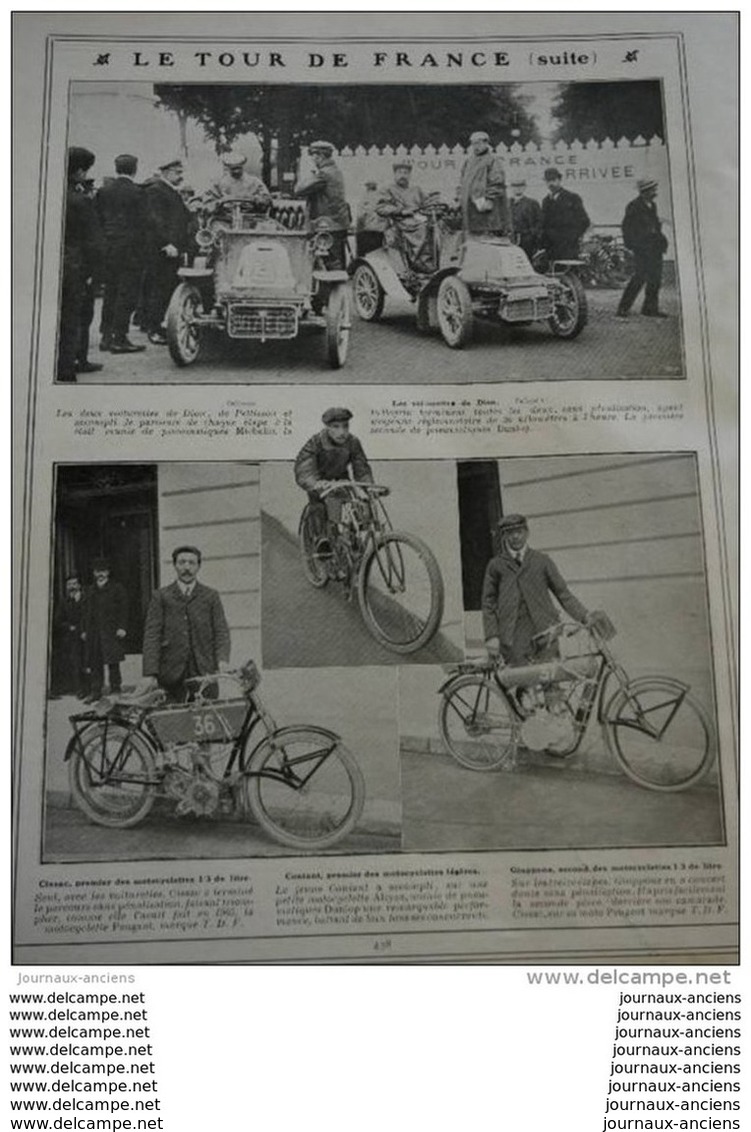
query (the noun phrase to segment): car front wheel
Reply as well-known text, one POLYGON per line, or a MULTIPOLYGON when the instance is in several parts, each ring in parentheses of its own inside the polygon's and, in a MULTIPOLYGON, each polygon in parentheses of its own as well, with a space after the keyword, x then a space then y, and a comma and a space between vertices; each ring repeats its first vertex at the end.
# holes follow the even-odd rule
POLYGON ((553 300, 553 313, 548 322, 551 332, 559 338, 572 339, 580 334, 587 322, 588 312, 586 292, 580 280, 576 275, 569 273, 557 279, 558 288, 553 300))
POLYGON ((351 321, 351 304, 347 284, 338 284, 331 289, 326 310, 326 343, 327 357, 331 368, 341 368, 345 363, 348 351, 351 321))
POLYGON ((460 349, 470 342, 474 327, 474 318, 470 293, 466 285, 457 276, 448 276, 442 280, 438 290, 436 315, 441 333, 448 346, 454 349, 460 349))
POLYGON ((194 363, 200 354, 201 346, 200 329, 196 321, 197 312, 202 305, 200 292, 194 285, 183 282, 176 287, 169 304, 166 317, 166 335, 170 354, 176 365, 184 367, 194 363))

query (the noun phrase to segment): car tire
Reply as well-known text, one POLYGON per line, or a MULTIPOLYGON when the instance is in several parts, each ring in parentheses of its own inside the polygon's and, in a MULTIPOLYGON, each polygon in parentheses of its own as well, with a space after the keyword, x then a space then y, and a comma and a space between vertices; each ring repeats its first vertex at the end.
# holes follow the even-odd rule
POLYGON ((341 368, 345 363, 348 351, 351 320, 351 302, 347 284, 337 284, 331 288, 326 309, 326 349, 328 361, 332 368, 341 368))
POLYGON ((474 329, 474 317, 470 292, 465 283, 454 274, 441 280, 437 296, 437 318, 439 327, 444 340, 448 346, 454 349, 461 349, 471 341, 474 329))
POLYGON ((166 313, 166 334, 169 353, 176 365, 184 367, 194 363, 198 358, 201 351, 201 335, 200 328, 194 325, 193 319, 198 309, 202 307, 201 294, 196 287, 183 281, 175 288, 166 313))
POLYGON ((364 262, 357 265, 352 276, 352 294, 355 311, 360 319, 367 322, 374 322, 380 320, 383 312, 385 297, 385 293, 373 268, 368 263, 364 262))

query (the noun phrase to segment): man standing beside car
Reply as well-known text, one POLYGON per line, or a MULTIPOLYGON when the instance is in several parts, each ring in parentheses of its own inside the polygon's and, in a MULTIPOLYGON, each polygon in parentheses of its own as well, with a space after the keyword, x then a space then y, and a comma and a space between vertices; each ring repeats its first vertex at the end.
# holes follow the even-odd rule
POLYGON ((542 230, 542 216, 540 204, 534 199, 526 195, 526 181, 522 179, 511 181, 511 192, 510 205, 514 240, 530 259, 539 250, 542 230))
POLYGON ((309 223, 312 227, 315 221, 325 217, 329 220, 333 244, 328 263, 332 270, 344 269, 346 265, 345 245, 350 222, 350 208, 345 198, 343 174, 333 160, 334 147, 331 143, 318 140, 308 146, 315 167, 309 177, 298 179, 294 189, 294 196, 305 198, 309 223))
POLYGON ((171 584, 156 591, 149 604, 144 631, 142 669, 146 687, 159 686, 164 689, 170 702, 186 702, 193 690, 188 682, 191 678, 225 671, 229 668, 230 634, 220 595, 197 580, 202 561, 201 552, 196 546, 178 546, 173 552, 172 559, 176 577, 171 584))
POLYGON ((177 274, 181 256, 189 249, 191 217, 180 192, 184 174, 182 158, 173 158, 159 166, 159 175, 145 184, 147 263, 147 275, 144 285, 147 302, 146 317, 149 341, 157 345, 167 345, 167 339, 163 331, 163 324, 167 308, 178 279, 177 274))
POLYGON ((490 149, 489 135, 484 131, 474 131, 470 137, 470 152, 462 167, 457 194, 462 213, 463 228, 466 233, 474 235, 492 234, 508 236, 510 230, 510 218, 506 190, 506 182, 503 160, 490 149))
POLYGON ((588 623, 589 613, 570 591, 550 556, 528 547, 528 524, 524 515, 510 514, 502 518, 498 525, 502 551, 490 559, 485 574, 481 601, 486 649, 493 659, 500 654, 506 664, 517 666, 558 656, 557 641, 548 647, 538 648, 533 638, 557 623, 559 615, 551 599, 551 593, 574 621, 588 623))
POLYGON ((136 307, 143 265, 143 246, 141 238, 145 227, 144 189, 134 181, 138 164, 136 156, 121 153, 114 161, 116 177, 105 180, 97 195, 97 204, 105 241, 104 274, 104 292, 100 324, 100 350, 116 354, 142 352, 146 347, 132 343, 128 337, 131 317, 136 307))
POLYGON ((580 240, 591 223, 580 196, 562 187, 562 176, 557 168, 550 167, 545 169, 543 176, 548 188, 548 193, 542 204, 542 246, 547 252, 551 263, 556 260, 579 259, 580 240))

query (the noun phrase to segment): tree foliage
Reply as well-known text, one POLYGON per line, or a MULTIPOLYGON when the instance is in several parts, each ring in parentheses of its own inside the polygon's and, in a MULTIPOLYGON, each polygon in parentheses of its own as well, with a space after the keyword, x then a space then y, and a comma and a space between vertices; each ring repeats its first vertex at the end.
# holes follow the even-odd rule
POLYGON ((537 140, 536 123, 513 85, 405 85, 353 86, 279 85, 159 84, 155 88, 160 104, 198 122, 219 152, 231 146, 234 139, 252 131, 259 137, 268 162, 273 138, 278 143, 280 164, 287 168, 299 157, 300 147, 321 136, 337 146, 413 146, 466 144, 469 134, 475 129, 487 129, 493 143, 537 140))
POLYGON ((573 83, 563 86, 552 106, 552 115, 558 122, 553 139, 568 142, 578 140, 584 143, 593 140, 600 142, 607 138, 617 140, 623 137, 632 140, 638 136, 650 138, 656 135, 664 140, 664 124, 660 82, 656 81, 573 83))

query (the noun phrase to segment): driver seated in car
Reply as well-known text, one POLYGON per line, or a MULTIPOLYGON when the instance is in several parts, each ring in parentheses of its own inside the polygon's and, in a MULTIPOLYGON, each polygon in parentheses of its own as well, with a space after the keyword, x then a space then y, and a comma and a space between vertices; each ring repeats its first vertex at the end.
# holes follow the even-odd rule
POLYGON ((210 186, 205 195, 206 201, 219 203, 228 199, 238 199, 246 201, 259 211, 264 212, 271 207, 271 195, 262 180, 245 170, 246 156, 234 151, 224 155, 222 162, 224 169, 222 176, 210 186))
POLYGON ((408 159, 398 159, 393 164, 394 182, 383 190, 376 206, 377 215, 392 222, 396 226, 407 258, 408 266, 417 272, 434 271, 436 266, 429 240, 428 222, 422 211, 437 198, 438 193, 427 194, 418 186, 410 184, 412 164, 408 159))
POLYGON ((334 483, 355 481, 373 484, 373 474, 359 439, 350 433, 349 424, 353 414, 348 408, 334 407, 326 410, 322 415, 323 429, 308 440, 297 455, 294 466, 295 481, 308 495, 313 513, 313 522, 317 537, 333 539, 340 532, 343 500, 342 493, 332 492, 321 500, 321 493, 334 483))

